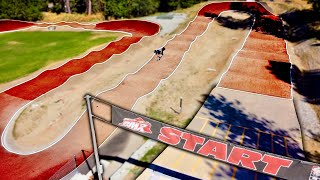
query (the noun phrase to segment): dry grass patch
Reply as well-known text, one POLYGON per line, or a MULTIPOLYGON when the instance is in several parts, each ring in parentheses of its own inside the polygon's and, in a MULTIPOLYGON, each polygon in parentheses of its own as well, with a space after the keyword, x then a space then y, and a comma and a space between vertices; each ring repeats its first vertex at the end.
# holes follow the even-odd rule
POLYGON ((76 14, 72 13, 72 14, 65 13, 61 13, 59 14, 47 12, 43 12, 43 17, 42 21, 45 22, 49 22, 54 23, 63 21, 70 22, 76 21, 77 22, 97 22, 104 21, 105 19, 102 13, 92 14, 93 15, 80 14, 76 14))

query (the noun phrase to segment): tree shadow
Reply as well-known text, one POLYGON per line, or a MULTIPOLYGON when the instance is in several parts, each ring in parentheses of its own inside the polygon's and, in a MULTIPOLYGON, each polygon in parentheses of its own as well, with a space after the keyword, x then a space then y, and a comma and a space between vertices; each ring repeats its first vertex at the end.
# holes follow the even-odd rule
POLYGON ((148 168, 152 170, 171 177, 179 179, 186 179, 195 180, 199 180, 199 178, 196 178, 183 173, 166 168, 155 164, 145 162, 131 158, 127 159, 121 158, 122 157, 112 156, 100 155, 100 158, 104 160, 114 161, 119 162, 123 164, 123 163, 127 162, 134 165, 141 167, 148 168))
POLYGON ((272 15, 271 13, 264 8, 261 4, 254 2, 232 2, 230 5, 230 9, 235 10, 241 11, 248 12, 256 16, 268 15, 272 15))
POLYGON ((287 130, 276 127, 275 122, 271 120, 267 119, 263 117, 259 117, 253 113, 247 112, 245 108, 242 105, 240 101, 236 100, 230 101, 224 96, 220 94, 216 95, 210 94, 204 104, 204 108, 207 109, 210 116, 215 118, 219 122, 210 122, 210 125, 216 128, 216 127, 223 132, 229 132, 227 139, 223 139, 236 144, 240 144, 242 138, 242 145, 260 150, 285 156, 289 156, 300 159, 304 159, 304 152, 299 146, 299 144, 291 134, 300 133, 298 129, 289 129, 287 130))
POLYGON ((320 70, 301 71, 297 66, 293 65, 291 70, 291 74, 293 86, 294 90, 298 93, 303 96, 304 100, 305 101, 309 103, 316 104, 320 104, 320 70))
POLYGON ((251 28, 257 32, 260 32, 264 34, 267 34, 282 38, 283 38, 283 28, 281 19, 267 11, 263 6, 259 4, 255 5, 251 5, 246 3, 232 3, 231 6, 234 9, 236 9, 240 11, 248 12, 254 15, 255 19, 255 22, 253 27, 251 28))
POLYGON ((221 16, 217 18, 217 22, 221 25, 228 28, 233 29, 250 29, 250 28, 253 23, 254 19, 251 15, 249 18, 243 19, 237 19, 230 16, 224 17, 221 16))
MULTIPOLYGON (((320 28, 316 28, 320 26, 320 14, 312 10, 293 10, 282 14, 278 16, 276 16, 267 11, 263 6, 257 3, 239 2, 232 2, 229 9, 232 10, 246 12, 251 13, 255 18, 255 23, 252 30, 266 34, 272 35, 276 37, 282 38, 292 42, 299 42, 314 38, 320 39, 320 28)), ((228 19, 223 20, 229 23, 220 23, 224 26, 233 29, 239 24, 233 19, 228 19), (230 25, 230 21, 236 23, 230 25)), ((204 15, 210 17, 217 17, 217 14, 213 14, 205 11, 204 15)))
POLYGON ((280 178, 275 178, 271 176, 264 174, 248 170, 248 169, 237 167, 231 165, 229 166, 219 166, 219 172, 214 175, 222 179, 226 177, 236 177, 233 179, 242 180, 249 180, 253 179, 264 180, 278 179, 280 178))
POLYGON ((261 5, 252 5, 245 3, 231 3, 232 10, 233 9, 250 12, 250 13, 255 15, 256 19, 256 22, 254 26, 254 29, 263 33, 275 36, 281 38, 285 39, 292 42, 299 42, 314 38, 320 39, 320 29, 315 27, 320 27, 320 14, 312 10, 292 10, 288 12, 282 14, 278 17, 270 13, 267 13, 261 5))
MULTIPOLYGON (((240 101, 236 100, 230 101, 224 96, 220 94, 216 95, 210 94, 204 104, 204 107, 208 110, 208 114, 216 119, 220 123, 210 122, 210 125, 225 132, 229 132, 228 136, 225 140, 235 144, 239 144, 248 147, 261 150, 266 152, 278 154, 279 155, 292 157, 298 159, 305 160, 305 153, 299 146, 299 144, 290 133, 299 131, 299 129, 292 129, 286 130, 276 127, 274 121, 267 119, 263 117, 259 117, 252 113, 246 112, 246 108, 243 107, 240 101), (241 143, 240 138, 244 138, 241 143), (242 127, 245 127, 245 131, 242 127)), ((219 177, 223 178, 228 177, 234 177, 237 179, 270 179, 273 177, 242 168, 237 167, 235 172, 234 170, 234 166, 230 165, 226 166, 219 166, 220 171, 215 173, 215 177, 219 177)), ((212 167, 211 163, 207 162, 208 166, 212 167)))
POLYGON ((308 158, 313 160, 313 162, 320 162, 320 153, 318 152, 313 153, 309 152, 306 152, 306 157, 308 157, 308 158))
POLYGON ((289 84, 291 84, 291 80, 290 73, 291 64, 286 62, 282 62, 274 61, 269 60, 269 65, 265 67, 270 71, 271 75, 272 74, 278 79, 289 84))
POLYGON ((283 24, 280 18, 277 17, 273 15, 263 15, 261 16, 256 16, 256 20, 253 29, 254 30, 261 33, 271 35, 279 38, 283 38, 285 37, 284 34, 283 24))
POLYGON ((320 30, 315 28, 316 26, 320 26, 320 14, 312 10, 293 10, 280 15, 281 18, 286 22, 284 25, 284 31, 285 39, 290 41, 293 42, 299 42, 314 38, 320 39, 320 30))
POLYGON ((320 46, 320 43, 313 43, 311 46, 318 47, 316 46, 320 46))
MULTIPOLYGON (((320 143, 320 134, 318 134, 314 133, 310 130, 307 131, 311 134, 312 139, 320 143)), ((320 158, 320 157, 319 156, 319 158, 320 158)))

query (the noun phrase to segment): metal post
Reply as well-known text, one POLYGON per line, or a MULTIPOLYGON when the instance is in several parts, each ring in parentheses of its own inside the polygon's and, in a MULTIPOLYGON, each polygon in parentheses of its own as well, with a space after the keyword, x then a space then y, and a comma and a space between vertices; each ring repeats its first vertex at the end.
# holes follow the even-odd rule
POLYGON ((180 97, 180 114, 182 111, 182 103, 183 99, 184 98, 180 97))
POLYGON ((102 169, 103 169, 101 164, 100 163, 98 151, 96 136, 95 131, 93 120, 93 118, 91 106, 91 97, 90 95, 86 95, 85 97, 86 101, 88 114, 90 126, 91 133, 92 137, 92 141, 94 150, 94 154, 95 158, 96 166, 97 171, 99 180, 102 180, 102 169))

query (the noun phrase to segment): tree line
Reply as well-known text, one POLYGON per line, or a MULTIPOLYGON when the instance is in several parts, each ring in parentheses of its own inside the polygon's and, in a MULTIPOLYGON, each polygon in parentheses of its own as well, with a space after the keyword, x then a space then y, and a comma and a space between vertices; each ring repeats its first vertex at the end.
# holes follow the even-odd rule
MULTIPOLYGON (((172 11, 176 9, 183 8, 187 8, 205 0, 0 0, 0 19, 13 19, 33 21, 40 20, 42 16, 41 12, 68 13, 85 13, 89 15, 93 13, 103 12, 106 18, 106 19, 113 18, 128 18, 144 16, 158 12, 167 12, 172 11)), ((306 0, 312 4, 314 10, 320 13, 320 0, 306 0)))
POLYGON ((189 7, 195 4, 204 1, 202 0, 0 0, 0 19, 12 19, 32 21, 40 20, 42 17, 41 12, 66 13, 85 13, 89 15, 93 13, 97 13, 101 12, 105 15, 106 19, 113 18, 117 19, 120 18, 128 18, 144 16, 152 14, 156 12, 168 12, 176 9, 189 7))

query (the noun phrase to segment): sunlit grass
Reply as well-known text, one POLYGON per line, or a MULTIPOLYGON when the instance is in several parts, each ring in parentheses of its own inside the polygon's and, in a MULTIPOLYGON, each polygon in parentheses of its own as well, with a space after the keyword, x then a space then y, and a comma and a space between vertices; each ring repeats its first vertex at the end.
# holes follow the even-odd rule
POLYGON ((0 83, 5 83, 24 76, 36 71, 45 66, 55 62, 76 56, 95 46, 103 44, 116 39, 115 33, 108 36, 107 32, 92 32, 86 31, 84 32, 16 32, 0 34, 0 83))

